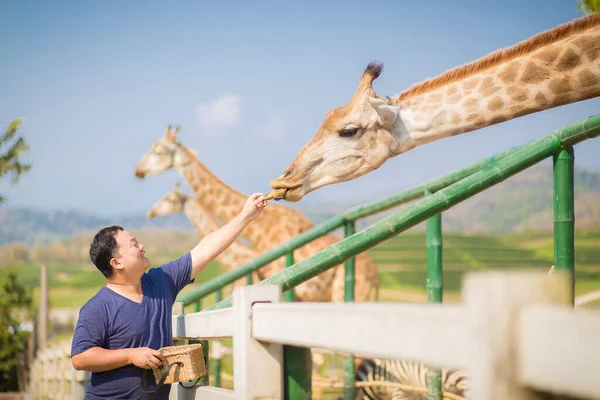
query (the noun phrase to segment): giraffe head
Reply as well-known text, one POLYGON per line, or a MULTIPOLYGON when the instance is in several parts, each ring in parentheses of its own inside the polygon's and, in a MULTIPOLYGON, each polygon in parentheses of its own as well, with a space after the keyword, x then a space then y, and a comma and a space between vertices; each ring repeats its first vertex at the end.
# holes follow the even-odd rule
POLYGON ((147 217, 151 219, 160 216, 164 216, 177 213, 183 211, 185 204, 189 197, 188 195, 181 190, 178 182, 171 192, 167 193, 162 199, 155 204, 151 210, 147 213, 147 217))
POLYGON ((147 176, 165 171, 176 166, 178 159, 177 155, 178 153, 179 145, 176 140, 179 130, 179 126, 172 130, 170 124, 166 129, 163 136, 151 147, 150 151, 143 156, 135 171, 135 176, 141 179, 147 176))
POLYGON ((359 88, 347 104, 329 111, 315 135, 300 151, 294 160, 281 176, 270 182, 270 186, 279 193, 285 193, 284 199, 293 202, 298 201, 308 193, 326 185, 355 179, 377 168, 396 153, 399 147, 410 147, 410 138, 399 117, 400 108, 389 101, 378 97, 372 87, 373 82, 381 73, 383 64, 371 62, 365 69, 360 80, 359 88))

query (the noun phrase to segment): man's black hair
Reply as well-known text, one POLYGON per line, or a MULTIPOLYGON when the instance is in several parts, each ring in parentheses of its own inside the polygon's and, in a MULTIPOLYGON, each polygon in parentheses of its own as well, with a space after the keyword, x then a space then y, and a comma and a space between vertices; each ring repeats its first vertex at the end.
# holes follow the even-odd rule
POLYGON ((91 260, 96 267, 102 272, 105 277, 109 277, 113 271, 110 261, 113 257, 118 247, 118 245, 115 237, 118 232, 125 230, 120 226, 114 225, 112 226, 106 227, 97 232, 91 243, 89 253, 91 260))

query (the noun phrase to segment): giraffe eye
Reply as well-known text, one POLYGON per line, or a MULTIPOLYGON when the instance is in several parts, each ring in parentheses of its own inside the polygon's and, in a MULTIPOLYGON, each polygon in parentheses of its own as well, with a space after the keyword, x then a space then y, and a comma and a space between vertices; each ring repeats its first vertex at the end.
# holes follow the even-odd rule
POLYGON ((357 127, 347 127, 338 132, 341 138, 342 137, 351 137, 355 135, 359 130, 359 128, 357 127))

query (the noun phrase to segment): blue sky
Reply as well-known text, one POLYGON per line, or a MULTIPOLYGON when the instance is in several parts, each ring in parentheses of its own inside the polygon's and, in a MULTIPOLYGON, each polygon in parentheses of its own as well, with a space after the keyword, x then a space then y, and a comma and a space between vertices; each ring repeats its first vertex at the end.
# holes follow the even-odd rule
MULTIPOLYGON (((139 181, 133 175, 136 164, 169 124, 181 124, 180 141, 198 151, 199 159, 228 184, 246 193, 269 190, 268 181, 278 176, 315 132, 327 110, 346 103, 355 90, 364 67, 372 60, 385 62, 385 70, 374 86, 379 96, 394 95, 417 82, 578 17, 575 0, 422 2, 394 1, 215 2, 195 1, 23 1, 0 2, 0 125, 5 127, 12 118, 25 117, 23 131, 32 149, 25 159, 34 163, 34 168, 18 185, 0 184, 0 192, 8 197, 7 205, 52 209, 74 208, 104 215, 145 212, 181 179, 174 170, 139 181)), ((516 119, 500 125, 423 146, 388 161, 383 167, 354 181, 325 187, 308 195, 302 202, 312 203, 361 200, 362 196, 374 197, 411 186, 538 137, 600 111, 599 98, 516 119)), ((600 139, 576 147, 576 167, 600 170, 600 139)))

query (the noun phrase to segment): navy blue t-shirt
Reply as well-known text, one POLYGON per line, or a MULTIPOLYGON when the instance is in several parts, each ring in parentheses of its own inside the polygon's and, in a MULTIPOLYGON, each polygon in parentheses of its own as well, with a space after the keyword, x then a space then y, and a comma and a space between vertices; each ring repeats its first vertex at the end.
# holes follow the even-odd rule
MULTIPOLYGON (((148 271, 141 277, 143 296, 142 303, 137 303, 104 286, 81 309, 72 342, 71 355, 79 354, 93 347, 100 347, 111 350, 128 348, 147 347, 157 350, 162 347, 172 345, 172 307, 177 295, 181 289, 191 282, 191 254, 188 253, 178 259, 148 271)), ((153 395, 143 393, 140 388, 142 369, 133 365, 130 365, 101 373, 91 372, 91 380, 85 399, 168 399, 171 385, 166 385, 153 395)), ((154 379, 151 370, 148 370, 148 387, 155 388, 154 379)))

